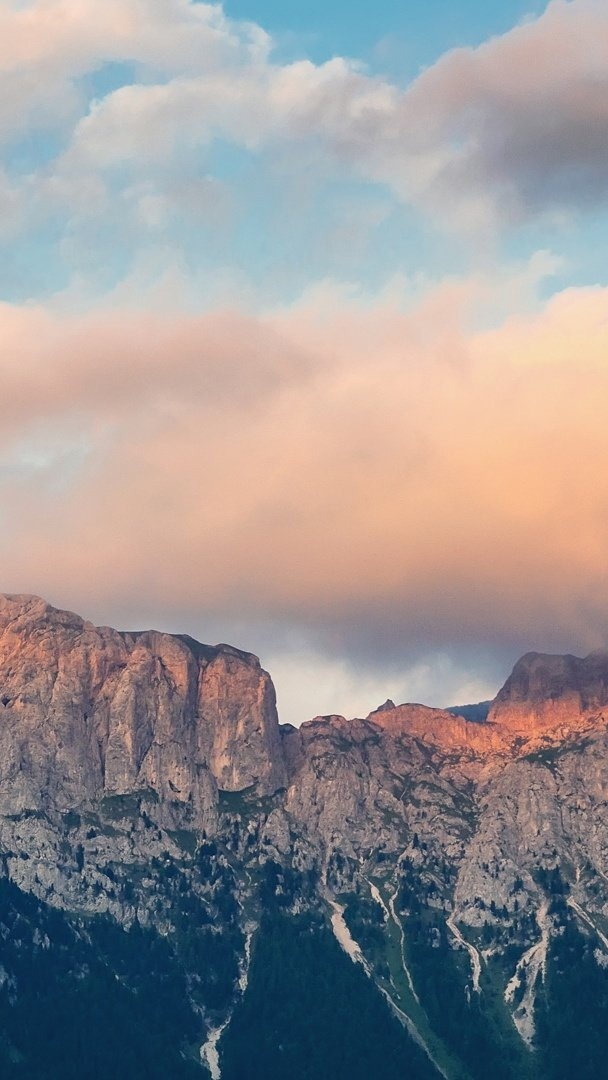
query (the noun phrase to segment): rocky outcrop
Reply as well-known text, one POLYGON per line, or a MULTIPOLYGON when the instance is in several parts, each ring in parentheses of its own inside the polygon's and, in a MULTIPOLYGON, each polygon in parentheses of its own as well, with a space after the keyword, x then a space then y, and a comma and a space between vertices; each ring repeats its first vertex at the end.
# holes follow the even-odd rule
POLYGON ((482 754, 505 747, 502 733, 492 723, 480 724, 473 723, 462 717, 446 711, 417 704, 408 704, 397 706, 390 703, 388 709, 384 706, 370 714, 368 718, 383 729, 394 736, 407 736, 418 739, 425 743, 438 746, 447 752, 453 751, 472 752, 482 754))
MULTIPOLYGON (((255 657, 226 645, 206 646, 188 638, 154 632, 126 633, 94 626, 35 597, 0 596, 0 872, 54 906, 90 914, 105 912, 126 925, 136 919, 170 932, 177 895, 195 894, 213 923, 255 917, 257 884, 271 879, 283 903, 331 905, 338 894, 354 894, 381 905, 386 922, 400 935, 403 959, 408 916, 422 908, 472 960, 474 972, 468 993, 483 992, 485 964, 494 956, 518 957, 514 970, 501 971, 507 1007, 526 1012, 518 1028, 529 1042, 534 1030, 534 984, 525 988, 525 1008, 515 992, 523 969, 542 972, 552 933, 551 893, 557 889, 587 933, 596 933, 601 962, 606 961, 602 928, 608 912, 608 653, 595 653, 585 659, 529 654, 519 661, 483 722, 423 705, 386 702, 364 719, 320 716, 298 728, 279 726, 273 684, 255 657)), ((394 989, 400 979, 392 946, 386 954, 394 989)))
POLYGON ((127 633, 95 627, 73 614, 56 610, 39 598, 24 596, 0 596, 0 812, 10 813, 51 808, 67 810, 110 796, 150 789, 166 810, 208 828, 214 819, 218 790, 233 791, 256 785, 260 794, 270 794, 286 783, 273 685, 255 657, 227 646, 205 647, 189 640, 155 632, 127 633))
POLYGON ((577 727, 587 726, 595 719, 600 720, 608 706, 608 651, 597 651, 582 659, 571 655, 565 656, 529 653, 519 660, 504 686, 499 692, 489 712, 488 722, 521 735, 548 734, 558 739, 577 727))

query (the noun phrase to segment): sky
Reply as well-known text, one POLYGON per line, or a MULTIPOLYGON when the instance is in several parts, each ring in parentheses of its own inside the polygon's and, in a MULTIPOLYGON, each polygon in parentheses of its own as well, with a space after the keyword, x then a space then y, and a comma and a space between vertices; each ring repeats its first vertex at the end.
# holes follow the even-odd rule
POLYGON ((604 0, 378 1, 229 0, 223 5, 163 0, 2 0, 0 24, 0 589, 41 595, 98 623, 190 633, 206 642, 226 641, 257 653, 275 678, 281 719, 296 724, 317 714, 364 715, 384 699, 458 705, 493 696, 519 655, 530 650, 584 653, 608 645, 608 268, 608 5, 604 0))

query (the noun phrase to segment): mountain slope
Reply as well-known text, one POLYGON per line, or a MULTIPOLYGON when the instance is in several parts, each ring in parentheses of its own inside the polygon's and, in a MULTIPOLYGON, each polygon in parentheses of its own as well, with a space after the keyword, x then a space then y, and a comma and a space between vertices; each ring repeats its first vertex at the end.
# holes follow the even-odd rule
POLYGON ((114 1025, 124 1062, 148 1060, 142 1047, 162 1043, 145 1075, 210 1075, 215 1077, 356 1076, 355 1059, 379 1075, 446 1076, 450 1080, 481 1080, 488 1075, 549 1080, 573 1075, 577 1026, 601 1060, 608 996, 608 653, 582 659, 531 654, 521 659, 483 721, 419 705, 385 704, 365 719, 318 718, 297 729, 279 726, 272 683, 255 657, 226 646, 204 646, 186 637, 99 629, 34 597, 0 596, 0 1054, 7 1076, 64 1077, 90 1052, 89 1075, 118 1069, 100 1035, 90 1046, 83 1036, 101 999, 126 1020, 114 1025), (59 1010, 53 986, 78 984, 79 1011, 59 1010), (595 991, 581 1024, 581 970, 595 991), (576 976, 559 980, 568 956, 579 960, 576 976), (572 1018, 564 1028, 556 1019, 558 1009, 572 1018), (160 1021, 153 1001, 165 1003, 160 1021))

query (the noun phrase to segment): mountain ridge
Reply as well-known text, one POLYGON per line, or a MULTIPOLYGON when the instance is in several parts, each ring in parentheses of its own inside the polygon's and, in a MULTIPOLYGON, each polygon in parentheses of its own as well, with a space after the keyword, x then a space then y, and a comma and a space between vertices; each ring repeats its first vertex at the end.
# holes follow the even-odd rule
MULTIPOLYGON (((297 728, 279 723, 272 681, 253 654, 152 631, 125 633, 94 626, 35 597, 0 596, 0 880, 70 919, 108 919, 125 933, 137 925, 166 942, 174 965, 200 1029, 200 1067, 219 1077, 216 1045, 226 1043, 226 1061, 230 1061, 230 1023, 247 994, 252 951, 263 940, 268 912, 275 913, 274 933, 290 941, 289 919, 304 919, 299 939, 331 933, 381 999, 403 1034, 423 1055, 412 1075, 441 1074, 451 1080, 484 1080, 461 1033, 470 1024, 499 1077, 548 1077, 529 1055, 545 1053, 551 966, 564 934, 578 934, 590 956, 592 982, 608 965, 608 734, 603 705, 608 698, 608 653, 582 658, 526 653, 500 690, 484 724, 422 705, 385 703, 366 718, 316 717, 297 728), (451 1026, 444 1008, 436 1010, 437 956, 467 1006, 451 1026), (507 1048, 515 1073, 498 1065, 507 1048)), ((9 987, 14 956, 3 956, 0 933, 0 968, 5 965, 9 987)), ((265 979, 259 965, 251 967, 254 979, 265 979)))
MULTIPOLYGON (((565 736, 563 713, 570 728, 576 728, 583 719, 598 715, 608 704, 608 649, 592 651, 587 657, 529 652, 520 658, 493 700, 473 706, 454 706, 444 709, 411 702, 396 704, 390 699, 367 715, 367 719, 387 727, 410 727, 413 733, 420 734, 426 726, 440 737, 442 722, 451 738, 457 732, 469 731, 469 725, 482 723, 468 718, 467 711, 489 705, 486 724, 500 730, 517 729, 518 734, 526 734, 526 725, 531 734, 543 733, 550 735, 552 726, 560 738, 565 736)), ((0 594, 0 627, 3 631, 14 624, 28 637, 27 620, 39 630, 44 625, 121 640, 130 649, 140 646, 152 653, 173 642, 176 646, 183 645, 204 668, 220 658, 232 659, 259 672, 262 680, 267 679, 273 696, 272 682, 255 654, 224 643, 213 645, 201 643, 190 635, 165 633, 157 630, 119 631, 107 626, 96 626, 74 613, 54 607, 38 596, 26 594, 0 594)), ((489 742, 487 735, 470 731, 473 740, 479 735, 480 747, 489 742)), ((270 727, 279 723, 275 705, 271 707, 270 727)), ((336 716, 324 716, 305 723, 336 720, 336 716)), ((168 658, 158 657, 165 665, 168 658)))

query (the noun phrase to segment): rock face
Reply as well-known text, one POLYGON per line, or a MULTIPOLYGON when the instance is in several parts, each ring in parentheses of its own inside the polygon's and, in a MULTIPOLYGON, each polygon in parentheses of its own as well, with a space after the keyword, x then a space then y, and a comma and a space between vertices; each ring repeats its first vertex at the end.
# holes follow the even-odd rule
MULTIPOLYGON (((252 937, 268 894, 255 891, 267 871, 282 905, 334 913, 339 894, 379 908, 388 949, 382 961, 376 919, 373 957, 357 946, 366 971, 434 1060, 438 1044, 408 968, 408 926, 429 927, 458 951, 466 994, 482 994, 489 969, 494 988, 502 982, 506 1022, 526 1046, 534 1040, 536 995, 546 971, 552 941, 560 938, 555 895, 596 949, 599 965, 608 961, 608 784, 608 653, 595 653, 585 659, 528 654, 517 665, 482 722, 416 704, 387 702, 364 719, 320 716, 299 728, 279 727, 273 685, 255 657, 225 645, 207 647, 190 639, 152 632, 126 633, 95 627, 34 597, 0 596, 0 874, 53 907, 89 915, 104 912, 126 927, 136 920, 165 934, 176 932, 176 895, 192 897, 218 932, 229 927, 231 948, 252 937)), ((235 996, 246 959, 233 957, 235 996)), ((474 1075, 441 1066, 447 1078, 474 1075)), ((202 997, 195 1005, 204 1018, 206 1006, 202 997)), ((220 1027, 227 1012, 212 1018, 220 1027)))
POLYGON ((488 721, 525 735, 547 732, 558 736, 561 730, 585 723, 595 715, 599 717, 608 706, 608 651, 596 651, 583 659, 570 655, 563 656, 529 653, 517 663, 511 675, 496 697, 488 717, 488 721))
POLYGON ((482 725, 469 722, 465 718, 443 710, 417 704, 407 704, 399 706, 392 706, 387 710, 383 707, 371 713, 368 718, 394 737, 400 735, 418 739, 430 745, 436 745, 446 751, 474 749, 481 753, 500 748, 504 743, 503 734, 490 723, 482 725))
POLYGON ((73 614, 56 610, 38 598, 23 596, 0 597, 0 810, 6 813, 52 808, 60 810, 74 809, 105 796, 150 789, 169 812, 186 815, 203 829, 213 819, 219 790, 234 791, 255 785, 261 794, 271 794, 286 782, 272 682, 255 657, 227 646, 205 647, 186 639, 153 632, 130 634, 93 626, 73 614))

